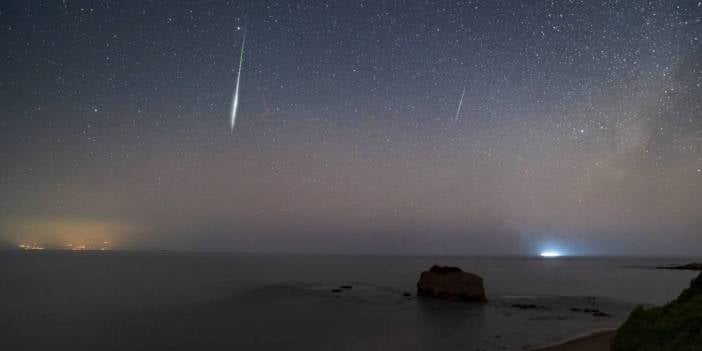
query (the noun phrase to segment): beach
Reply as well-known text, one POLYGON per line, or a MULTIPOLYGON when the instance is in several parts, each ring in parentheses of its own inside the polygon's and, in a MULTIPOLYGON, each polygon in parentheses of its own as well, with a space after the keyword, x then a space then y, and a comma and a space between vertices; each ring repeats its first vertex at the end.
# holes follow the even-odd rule
POLYGON ((604 331, 602 332, 598 332, 587 336, 574 339, 557 345, 534 349, 536 351, 609 351, 611 341, 616 333, 616 331, 604 331))

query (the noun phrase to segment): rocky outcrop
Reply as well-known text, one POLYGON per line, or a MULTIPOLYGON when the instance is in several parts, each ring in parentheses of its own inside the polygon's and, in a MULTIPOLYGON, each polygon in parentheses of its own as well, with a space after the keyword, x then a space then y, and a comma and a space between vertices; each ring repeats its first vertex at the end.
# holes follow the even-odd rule
POLYGON ((702 263, 688 263, 690 264, 681 265, 677 265, 665 266, 655 267, 658 269, 664 269, 685 270, 698 270, 702 271, 702 263))
POLYGON ((612 351, 634 351, 651 350, 666 351, 671 350, 690 351, 702 349, 702 272, 677 299, 665 306, 648 309, 638 308, 633 311, 626 322, 618 329, 612 344, 612 351))
POLYGON ((478 275, 462 271, 459 267, 439 266, 433 265, 429 271, 423 271, 417 285, 417 292, 418 296, 438 298, 457 301, 478 302, 485 302, 487 301, 483 284, 483 279, 478 275))

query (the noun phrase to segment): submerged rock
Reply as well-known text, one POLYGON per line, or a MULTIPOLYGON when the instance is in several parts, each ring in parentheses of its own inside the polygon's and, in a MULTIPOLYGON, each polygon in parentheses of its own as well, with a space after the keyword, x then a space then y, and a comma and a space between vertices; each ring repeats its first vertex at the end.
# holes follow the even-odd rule
POLYGON ((463 301, 486 302, 486 298, 482 278, 475 274, 464 272, 459 267, 441 266, 433 265, 429 271, 423 271, 417 285, 417 292, 418 296, 432 297, 457 301, 463 301))
POLYGON ((647 350, 666 351, 671 350, 690 351, 702 349, 702 272, 681 295, 674 301, 662 307, 647 309, 639 307, 633 311, 626 322, 618 329, 612 344, 612 351, 643 351, 647 350))
POLYGON ((510 306, 517 308, 525 310, 532 309, 546 309, 546 308, 542 306, 538 306, 534 304, 513 304, 510 306))

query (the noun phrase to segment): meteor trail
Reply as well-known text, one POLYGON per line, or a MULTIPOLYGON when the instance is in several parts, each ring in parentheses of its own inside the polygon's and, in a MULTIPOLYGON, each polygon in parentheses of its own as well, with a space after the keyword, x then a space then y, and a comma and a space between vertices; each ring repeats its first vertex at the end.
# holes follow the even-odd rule
POLYGON ((460 112, 461 110, 463 100, 466 88, 464 86, 463 90, 458 106, 457 111, 455 116, 454 121, 458 121, 460 112))
POLYGON ((246 33, 244 33, 241 48, 239 63, 237 76, 235 90, 232 103, 231 110, 230 129, 232 132, 236 122, 236 117, 238 109, 239 97, 239 92, 240 82, 242 67, 245 41, 246 37, 246 33))

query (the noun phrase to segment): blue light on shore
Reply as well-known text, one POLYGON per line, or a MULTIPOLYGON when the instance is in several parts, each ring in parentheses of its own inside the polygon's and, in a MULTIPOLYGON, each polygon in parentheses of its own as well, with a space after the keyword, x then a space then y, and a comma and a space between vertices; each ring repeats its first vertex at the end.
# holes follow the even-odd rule
POLYGON ((548 258, 559 257, 563 255, 560 252, 552 250, 547 250, 549 251, 544 251, 540 253, 541 258, 542 257, 548 258))

